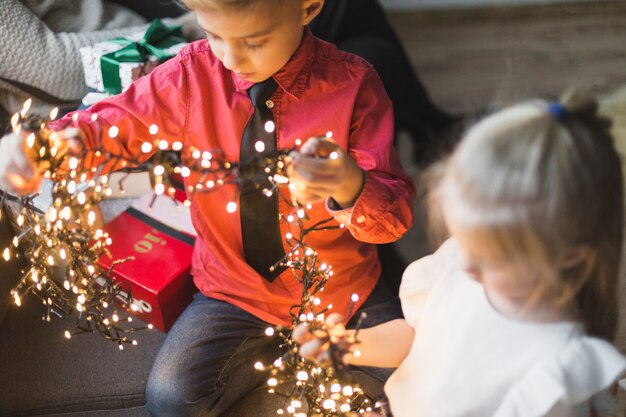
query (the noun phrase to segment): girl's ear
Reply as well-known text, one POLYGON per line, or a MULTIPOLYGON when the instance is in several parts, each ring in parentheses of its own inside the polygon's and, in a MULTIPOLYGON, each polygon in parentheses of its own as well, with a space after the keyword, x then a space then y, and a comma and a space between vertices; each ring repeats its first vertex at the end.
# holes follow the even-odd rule
POLYGON ((320 13, 322 9, 324 4, 324 0, 303 0, 303 25, 307 25, 311 23, 312 20, 320 13))
POLYGON ((565 250, 565 251, 560 258, 559 266, 564 269, 568 269, 578 265, 586 259, 589 255, 590 250, 589 246, 585 245, 578 245, 565 250))

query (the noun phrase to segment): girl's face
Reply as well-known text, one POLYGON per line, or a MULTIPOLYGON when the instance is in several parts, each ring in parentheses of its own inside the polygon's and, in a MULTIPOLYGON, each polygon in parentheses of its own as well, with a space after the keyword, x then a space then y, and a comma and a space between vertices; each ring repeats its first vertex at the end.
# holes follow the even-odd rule
POLYGON ((472 279, 482 284, 487 293, 496 295, 519 307, 524 307, 533 293, 535 280, 529 268, 520 268, 520 263, 513 258, 499 253, 486 243, 484 238, 478 235, 475 230, 461 224, 451 217, 446 217, 446 223, 451 234, 458 243, 460 268, 472 279))
POLYGON ((225 67, 245 79, 254 83, 266 80, 283 67, 289 60, 301 42, 304 27, 312 18, 308 11, 309 4, 317 1, 287 1, 283 7, 276 8, 262 2, 258 5, 247 9, 213 9, 196 11, 199 24, 206 32, 212 51, 225 67))

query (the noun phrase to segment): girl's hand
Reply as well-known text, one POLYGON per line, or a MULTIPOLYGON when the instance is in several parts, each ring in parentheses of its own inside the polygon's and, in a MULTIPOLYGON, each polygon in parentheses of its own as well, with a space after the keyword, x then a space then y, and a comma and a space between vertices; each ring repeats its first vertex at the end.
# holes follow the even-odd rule
POLYGON ((337 313, 330 314, 325 322, 326 330, 311 330, 308 324, 303 323, 294 328, 293 333, 293 337, 296 343, 300 344, 299 353, 303 358, 310 359, 322 364, 330 363, 334 360, 338 360, 348 365, 353 356, 352 352, 355 346, 354 337, 354 332, 346 330, 343 316, 337 313))
POLYGON ((302 204, 313 203, 331 197, 342 208, 351 207, 359 196, 364 182, 364 174, 353 159, 331 139, 324 137, 313 137, 303 144, 299 152, 295 151, 290 154, 292 163, 288 166, 288 174, 294 186, 291 190, 292 197, 302 204))
MULTIPOLYGON (((0 138, 0 188, 11 193, 23 195, 36 192, 40 189, 42 171, 46 168, 36 164, 37 156, 36 151, 28 146, 28 140, 30 132, 22 130, 17 134, 12 133, 0 138)), ((69 151, 78 154, 82 148, 82 134, 79 129, 71 128, 56 133, 51 138, 58 150, 58 155, 62 155, 69 151)))

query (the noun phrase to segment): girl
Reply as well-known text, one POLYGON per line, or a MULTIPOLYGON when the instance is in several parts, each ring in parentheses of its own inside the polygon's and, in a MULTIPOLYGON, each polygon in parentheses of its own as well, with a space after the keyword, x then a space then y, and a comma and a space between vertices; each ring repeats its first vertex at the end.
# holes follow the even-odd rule
MULTIPOLYGON (((441 165, 432 196, 452 237, 433 254, 411 264, 404 273, 400 294, 405 318, 360 331, 344 360, 351 364, 398 368, 385 385, 393 416, 464 417, 496 417, 583 416, 606 411, 606 390, 626 368, 626 361, 611 344, 616 332, 618 268, 622 246, 623 187, 620 163, 604 120, 597 117, 595 100, 569 93, 559 103, 531 102, 517 105, 490 116, 471 129, 449 160, 441 165)), ((322 359, 329 345, 300 326, 294 331, 304 357, 322 359)), ((334 342, 348 342, 355 333, 345 330, 338 315, 331 315, 327 320, 334 342)))

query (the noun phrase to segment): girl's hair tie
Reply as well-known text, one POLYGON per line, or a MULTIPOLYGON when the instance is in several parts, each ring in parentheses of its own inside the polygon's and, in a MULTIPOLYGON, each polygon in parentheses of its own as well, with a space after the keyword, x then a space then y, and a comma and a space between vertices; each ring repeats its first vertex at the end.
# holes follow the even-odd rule
POLYGON ((563 105, 559 102, 549 102, 547 108, 548 112, 556 119, 559 121, 563 120, 566 113, 566 110, 563 105))

